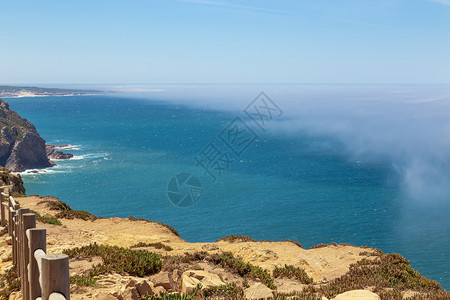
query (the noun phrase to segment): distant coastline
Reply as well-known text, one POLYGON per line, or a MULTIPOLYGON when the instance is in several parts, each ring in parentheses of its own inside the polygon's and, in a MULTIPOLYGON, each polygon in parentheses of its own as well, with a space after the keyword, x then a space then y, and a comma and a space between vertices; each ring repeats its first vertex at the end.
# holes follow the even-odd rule
POLYGON ((0 85, 0 97, 7 98, 35 97, 48 96, 68 96, 91 95, 95 95, 104 93, 103 91, 95 90, 68 89, 52 88, 46 88, 27 86, 14 86, 0 85))

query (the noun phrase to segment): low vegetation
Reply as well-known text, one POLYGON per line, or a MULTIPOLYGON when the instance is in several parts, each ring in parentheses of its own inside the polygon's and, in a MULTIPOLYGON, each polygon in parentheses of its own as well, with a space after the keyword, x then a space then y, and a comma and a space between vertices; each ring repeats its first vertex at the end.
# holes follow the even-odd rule
MULTIPOLYGON (((309 248, 311 249, 315 249, 322 248, 330 246, 355 246, 347 243, 337 243, 333 242, 331 243, 326 244, 322 243, 318 244, 311 247, 309 248)), ((362 247, 366 247, 368 246, 364 246, 362 247)))
POLYGON ((203 251, 201 252, 196 252, 191 254, 187 253, 183 256, 168 256, 163 258, 163 266, 164 270, 171 271, 178 268, 183 263, 190 263, 202 261, 210 263, 217 266, 220 266, 229 271, 242 277, 254 279, 258 278, 265 285, 272 289, 276 289, 273 278, 268 271, 262 268, 243 261, 242 259, 234 257, 232 253, 228 252, 224 252, 219 254, 210 254, 203 251))
POLYGON ((257 241, 248 236, 244 236, 240 234, 236 235, 230 235, 219 239, 215 242, 223 241, 232 243, 237 242, 255 242, 257 241))
POLYGON ((283 267, 275 267, 274 271, 273 272, 273 276, 276 278, 288 278, 297 280, 305 284, 311 284, 313 281, 313 279, 307 275, 307 273, 302 269, 301 268, 290 265, 286 265, 283 267))
POLYGON ((89 258, 95 256, 102 257, 103 263, 96 266, 86 274, 72 277, 71 282, 80 285, 91 285, 95 284, 95 277, 99 275, 113 272, 135 276, 142 277, 154 274, 161 270, 162 263, 158 255, 148 251, 142 250, 133 250, 115 246, 100 245, 96 244, 90 244, 92 245, 65 250, 62 252, 72 258, 81 259, 89 258))
POLYGON ((303 249, 304 249, 304 248, 300 242, 294 240, 286 239, 285 240, 281 240, 281 242, 290 242, 294 244, 303 249))
POLYGON ((42 223, 51 224, 61 226, 62 224, 58 219, 58 218, 50 216, 43 216, 41 215, 37 212, 33 210, 30 210, 30 212, 35 214, 36 216, 36 220, 42 223))
POLYGON ((167 228, 168 229, 174 234, 179 237, 180 236, 177 230, 170 226, 170 225, 157 221, 153 221, 143 218, 136 218, 132 216, 129 216, 128 219, 132 221, 144 221, 150 223, 155 223, 167 228))
POLYGON ((12 292, 19 291, 21 286, 20 279, 18 275, 16 267, 9 268, 4 274, 0 274, 0 299, 4 299, 7 300, 12 292))
POLYGON ((13 197, 21 197, 25 196, 25 188, 23 184, 22 178, 18 175, 16 174, 12 174, 11 171, 1 166, 0 167, 0 186, 8 185, 12 185, 12 189, 10 189, 10 192, 13 197))
MULTIPOLYGON (((392 295, 390 296, 385 296, 385 299, 397 299, 395 298, 388 298, 394 295, 400 295, 400 291, 411 290, 429 294, 434 296, 444 293, 438 282, 434 281, 422 276, 415 270, 410 265, 408 260, 398 254, 381 254, 377 253, 373 259, 365 258, 358 262, 350 266, 349 272, 325 285, 318 287, 313 287, 312 292, 318 293, 330 298, 336 295, 350 290, 359 289, 363 289, 369 287, 373 287, 375 292, 381 295, 392 295)), ((449 293, 445 292, 447 296, 449 298, 449 293)), ((444 298, 432 298, 435 299, 446 299, 444 298)))
POLYGON ((173 249, 173 248, 160 242, 154 243, 148 243, 140 242, 130 247, 131 249, 136 248, 152 247, 158 249, 163 249, 167 251, 172 251, 173 249))
POLYGON ((38 203, 39 204, 45 203, 50 210, 60 211, 55 215, 56 218, 75 219, 81 219, 87 221, 89 220, 92 221, 96 220, 98 218, 96 216, 86 211, 73 210, 69 205, 61 201, 57 200, 45 200, 38 203))
MULTIPOLYGON (((418 294, 407 299, 415 300, 430 299, 450 299, 450 294, 442 289, 438 283, 422 276, 410 266, 409 262, 399 254, 385 254, 379 251, 368 251, 362 256, 368 256, 357 263, 351 265, 348 273, 325 284, 313 285, 312 280, 300 267, 292 266, 276 267, 272 275, 276 278, 285 277, 297 280, 310 285, 301 292, 287 294, 277 293, 274 299, 302 299, 315 300, 325 296, 330 299, 337 295, 351 290, 372 288, 384 300, 391 299, 396 300, 405 299, 402 292, 407 291, 417 291, 418 294)), ((268 287, 275 289, 273 279, 267 271, 236 258, 231 253, 211 254, 202 251, 181 256, 163 258, 163 264, 165 268, 172 266, 166 270, 177 268, 177 263, 192 263, 198 261, 208 262, 221 267, 245 278, 259 279, 268 287)), ((232 285, 228 285, 209 290, 197 291, 191 294, 183 296, 177 295, 164 295, 160 297, 154 297, 148 299, 189 299, 222 298, 243 299, 243 287, 232 285)))

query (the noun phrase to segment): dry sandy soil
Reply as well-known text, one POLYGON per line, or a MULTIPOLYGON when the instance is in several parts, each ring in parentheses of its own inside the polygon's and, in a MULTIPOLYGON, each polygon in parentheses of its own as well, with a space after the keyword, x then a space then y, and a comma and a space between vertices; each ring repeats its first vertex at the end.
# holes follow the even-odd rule
MULTIPOLYGON (((163 249, 151 249, 151 251, 164 255, 181 255, 188 253, 203 251, 214 253, 225 251, 230 252, 246 261, 271 271, 277 266, 293 265, 302 267, 315 282, 334 279, 348 272, 350 265, 362 259, 360 253, 364 251, 373 251, 370 249, 344 245, 330 246, 314 249, 304 249, 291 242, 236 242, 188 243, 176 235, 163 225, 152 222, 140 221, 118 218, 114 217, 92 221, 86 221, 79 219, 60 219, 62 226, 45 224, 38 222, 37 227, 47 229, 47 253, 59 253, 64 249, 87 245, 94 243, 129 247, 139 242, 151 243, 160 242, 173 248, 170 252, 163 249)), ((96 288, 81 288, 73 286, 71 299, 114 299, 107 296, 121 290, 133 277, 116 275, 101 276, 96 288)), ((54 215, 59 212, 49 209, 45 201, 59 201, 55 198, 47 197, 31 196, 16 198, 21 207, 27 207, 37 212, 41 215, 54 215)), ((95 258, 89 261, 70 261, 71 275, 80 274, 101 261, 95 258)), ((292 280, 283 280, 277 279, 275 283, 281 291, 297 291, 302 289, 303 285, 292 280)), ((0 255, 4 261, 0 263, 1 271, 10 266, 12 262, 7 260, 10 249, 5 240, 6 234, 0 240, 0 255)), ((228 273, 224 270, 214 270, 206 264, 196 266, 220 275, 224 279, 240 281, 235 275, 228 273)))

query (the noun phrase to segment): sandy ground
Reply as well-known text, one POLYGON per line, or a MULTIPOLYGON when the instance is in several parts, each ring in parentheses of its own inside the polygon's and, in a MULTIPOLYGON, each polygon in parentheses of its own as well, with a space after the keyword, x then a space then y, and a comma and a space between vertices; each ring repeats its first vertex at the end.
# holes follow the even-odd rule
MULTIPOLYGON (((174 234, 168 229, 160 224, 143 221, 135 221, 114 217, 115 218, 99 219, 95 221, 86 221, 78 219, 71 220, 61 219, 63 226, 38 223, 37 227, 47 229, 47 236, 48 252, 56 253, 68 248, 96 243, 129 247, 139 242, 153 243, 154 242, 161 242, 175 249, 169 253, 164 250, 152 250, 163 254, 178 255, 188 252, 205 251, 213 253, 225 251, 232 252, 235 256, 240 257, 246 261, 272 271, 276 266, 295 265, 302 267, 315 281, 330 280, 347 273, 351 264, 361 260, 360 252, 371 250, 358 247, 339 245, 307 250, 302 248, 291 242, 247 242, 231 243, 225 242, 201 243, 189 243, 174 234)), ((56 211, 49 210, 42 201, 55 198, 48 197, 44 198, 32 196, 17 199, 22 207, 27 207, 38 212, 42 215, 55 215, 56 211)))
MULTIPOLYGON (((154 252, 164 255, 178 255, 200 251, 215 253, 226 251, 230 252, 246 261, 271 271, 277 266, 291 265, 300 266, 317 282, 334 279, 348 272, 350 265, 362 259, 361 252, 373 250, 358 247, 338 245, 306 250, 291 242, 237 242, 231 243, 222 241, 209 243, 189 243, 177 236, 164 226, 156 223, 151 223, 144 221, 135 221, 115 217, 90 221, 86 221, 78 219, 60 219, 62 226, 41 223, 37 222, 37 228, 45 228, 47 232, 47 253, 59 253, 64 249, 96 243, 129 247, 139 242, 151 243, 156 242, 161 242, 173 248, 171 252, 161 249, 150 249, 154 252)), ((50 210, 43 201, 58 201, 54 198, 46 197, 31 196, 27 197, 16 198, 21 207, 27 207, 43 215, 55 215, 58 211, 50 210)), ((111 292, 128 282, 129 278, 118 275, 109 275, 98 282, 105 283, 101 293, 111 292)), ((94 259, 92 261, 70 262, 71 274, 75 274, 87 269, 94 264, 100 262, 94 259)), ((0 241, 0 256, 5 257, 12 246, 7 245, 4 234, 0 241)), ((302 285, 294 282, 276 281, 277 285, 281 286, 285 285, 291 290, 301 290, 302 285)), ((91 299, 96 291, 84 289, 73 299, 91 299)), ((11 261, 0 262, 0 269, 2 270, 11 265, 11 261)))

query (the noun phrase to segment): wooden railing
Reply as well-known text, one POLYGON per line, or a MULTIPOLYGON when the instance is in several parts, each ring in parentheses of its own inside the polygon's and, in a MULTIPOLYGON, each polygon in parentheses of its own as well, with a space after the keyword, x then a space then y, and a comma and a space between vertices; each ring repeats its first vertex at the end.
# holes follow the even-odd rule
POLYGON ((69 259, 67 255, 61 254, 46 254, 46 229, 42 229, 36 228, 36 215, 30 212, 30 208, 20 208, 19 204, 9 195, 9 191, 13 186, 1 186, 0 191, 4 191, 0 194, 1 225, 8 228, 8 233, 12 239, 12 253, 13 263, 16 267, 21 280, 21 289, 24 300, 70 300, 69 259), (6 225, 6 212, 8 215, 8 221, 6 225))

